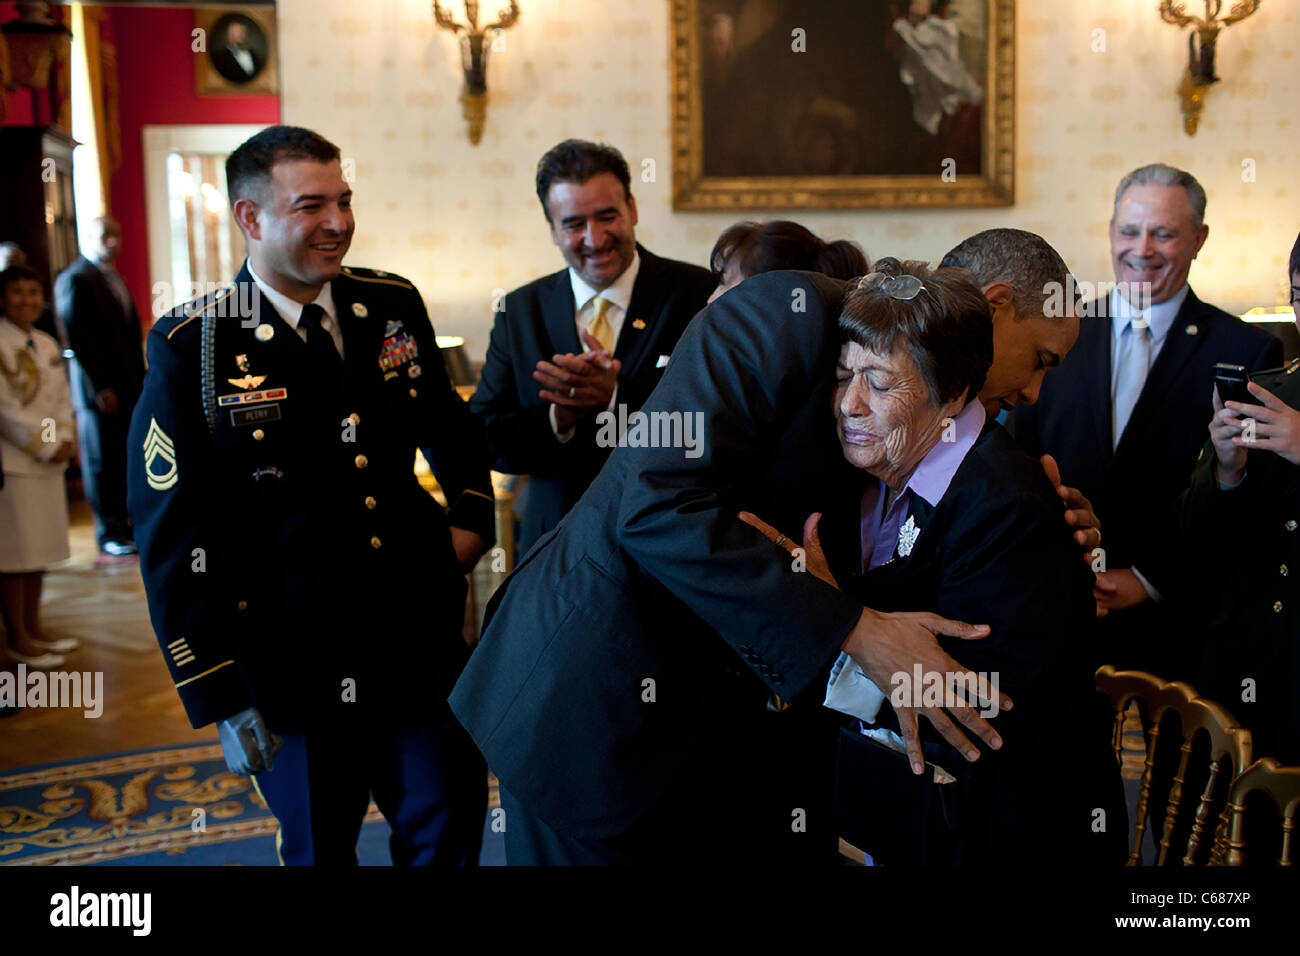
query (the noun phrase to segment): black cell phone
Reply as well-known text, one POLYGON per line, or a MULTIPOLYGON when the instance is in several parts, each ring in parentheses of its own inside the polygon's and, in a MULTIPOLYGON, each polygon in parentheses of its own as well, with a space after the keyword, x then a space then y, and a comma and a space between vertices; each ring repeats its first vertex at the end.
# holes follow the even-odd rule
POLYGON ((1253 405, 1258 404, 1258 400, 1247 390, 1247 384, 1251 379, 1245 366, 1218 362, 1214 367, 1215 383, 1221 402, 1231 401, 1253 405))

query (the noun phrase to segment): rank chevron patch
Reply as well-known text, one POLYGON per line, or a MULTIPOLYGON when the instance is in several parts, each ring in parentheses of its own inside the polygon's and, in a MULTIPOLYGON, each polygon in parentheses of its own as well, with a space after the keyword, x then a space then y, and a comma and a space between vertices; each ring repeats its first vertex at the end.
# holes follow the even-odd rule
POLYGON ((143 447, 145 459, 146 479, 152 489, 162 491, 170 489, 178 479, 178 472, 173 442, 158 424, 152 417, 143 447), (155 463, 160 459, 166 464, 167 470, 161 474, 155 472, 155 463))

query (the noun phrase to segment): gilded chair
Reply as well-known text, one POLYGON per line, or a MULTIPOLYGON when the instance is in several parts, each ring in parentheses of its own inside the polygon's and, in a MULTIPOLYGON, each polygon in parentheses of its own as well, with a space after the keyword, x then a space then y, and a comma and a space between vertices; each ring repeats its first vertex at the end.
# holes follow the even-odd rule
POLYGON ((1277 863, 1282 866, 1292 866, 1291 849, 1296 828, 1297 811, 1300 807, 1300 766, 1281 766, 1274 758, 1264 758, 1253 763, 1233 781, 1215 838, 1209 865, 1239 866, 1244 864, 1246 851, 1244 836, 1247 798, 1252 792, 1261 791, 1268 795, 1281 816, 1281 847, 1277 863))
POLYGON ((1123 726, 1128 706, 1136 701, 1143 713, 1146 732, 1146 754, 1135 815, 1132 847, 1127 865, 1142 866, 1141 849, 1149 818, 1152 791, 1162 792, 1168 762, 1156 760, 1161 726, 1171 726, 1164 718, 1173 713, 1179 720, 1182 738, 1177 766, 1169 780, 1168 796, 1158 846, 1156 866, 1166 865, 1184 801, 1183 794, 1195 741, 1200 735, 1209 740, 1208 774, 1192 819, 1181 865, 1195 865, 1197 852, 1210 834, 1216 788, 1235 779, 1253 760, 1251 735, 1220 705, 1198 696, 1195 688, 1185 682, 1169 682, 1144 671, 1117 671, 1109 664, 1096 671, 1097 689, 1109 697, 1114 714, 1113 745, 1118 761, 1121 757, 1123 726))

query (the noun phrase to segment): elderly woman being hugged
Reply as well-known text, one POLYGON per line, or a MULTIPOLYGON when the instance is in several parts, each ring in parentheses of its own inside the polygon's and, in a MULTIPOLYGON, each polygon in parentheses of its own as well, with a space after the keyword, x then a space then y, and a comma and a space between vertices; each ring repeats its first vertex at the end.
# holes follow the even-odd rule
POLYGON ((844 654, 831 673, 825 705, 845 714, 836 757, 836 813, 840 833, 882 863, 953 864, 1109 860, 1122 853, 1123 811, 1109 742, 1088 734, 1093 678, 1081 653, 1094 612, 1091 575, 1061 517, 1061 501, 1038 463, 1022 453, 976 399, 993 357, 990 306, 966 272, 883 259, 848 295, 838 323, 842 337, 833 411, 844 458, 861 472, 861 485, 832 512, 808 517, 803 545, 810 570, 876 609, 926 609, 954 619, 988 622, 990 637, 967 644, 941 637, 945 650, 971 668, 969 675, 896 674, 891 687, 875 687, 844 654), (935 734, 922 737, 927 773, 917 777, 908 765, 889 700, 911 704, 936 693, 996 715, 1002 692, 1015 699, 1015 708, 995 718, 1007 745, 973 763, 935 734))

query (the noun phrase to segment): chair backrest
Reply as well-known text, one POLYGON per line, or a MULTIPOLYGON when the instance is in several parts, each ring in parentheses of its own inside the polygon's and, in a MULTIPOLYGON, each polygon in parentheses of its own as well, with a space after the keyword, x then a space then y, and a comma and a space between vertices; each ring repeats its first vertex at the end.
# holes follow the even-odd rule
POLYGON ((1181 864, 1194 866, 1197 852, 1206 837, 1213 815, 1214 792, 1220 780, 1231 781, 1251 763, 1253 756, 1250 732, 1238 724, 1224 707, 1198 696, 1195 688, 1185 682, 1170 682, 1144 671, 1117 671, 1107 664, 1096 672, 1097 688, 1109 697, 1115 715, 1112 744, 1118 761, 1121 756, 1124 717, 1130 703, 1140 701, 1146 717, 1146 756, 1135 815, 1132 846, 1127 865, 1142 865, 1141 846, 1147 828, 1152 790, 1158 772, 1163 779, 1169 768, 1164 761, 1157 763, 1157 749, 1162 721, 1171 712, 1179 717, 1182 739, 1177 766, 1170 777, 1168 796, 1158 847, 1156 865, 1166 864, 1183 800, 1183 790, 1195 739, 1202 734, 1209 742, 1208 778, 1199 797, 1181 864))
POLYGON ((1253 763, 1233 781, 1216 835, 1210 861, 1211 865, 1239 866, 1245 864, 1245 842, 1244 838, 1246 799, 1251 792, 1262 791, 1269 796, 1282 817, 1282 834, 1278 865, 1292 866, 1291 851, 1296 825, 1297 811, 1300 807, 1300 766, 1281 766, 1274 758, 1264 758, 1253 763))

